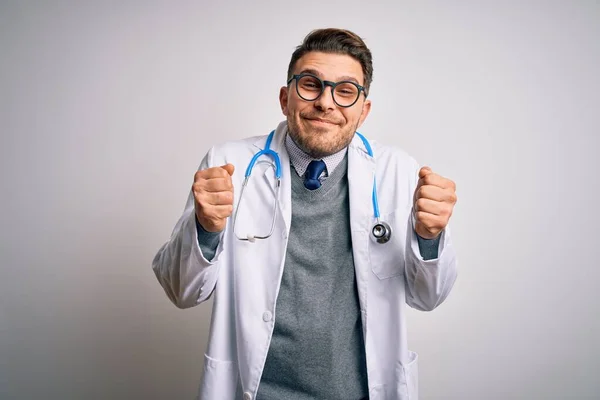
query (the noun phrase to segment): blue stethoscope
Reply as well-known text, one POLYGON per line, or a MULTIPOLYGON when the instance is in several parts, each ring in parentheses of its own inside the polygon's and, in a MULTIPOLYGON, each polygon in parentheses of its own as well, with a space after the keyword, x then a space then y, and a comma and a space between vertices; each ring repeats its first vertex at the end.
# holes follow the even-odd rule
MULTIPOLYGON (((240 196, 234 217, 233 225, 233 229, 236 239, 253 242, 257 239, 268 239, 272 234, 274 229, 278 206, 279 193, 281 185, 281 162, 278 154, 273 150, 270 147, 275 131, 272 131, 268 136, 264 149, 256 153, 252 158, 245 172, 245 178, 240 192, 240 196), (248 182, 255 164, 261 156, 270 156, 274 163, 270 165, 274 170, 276 180, 275 187, 275 198, 272 222, 268 235, 255 235, 249 234, 245 237, 239 237, 235 231, 237 216, 239 210, 242 202, 244 190, 248 182)), ((379 243, 385 243, 390 240, 392 231, 390 226, 385 222, 380 220, 380 214, 377 197, 376 182, 374 178, 372 196, 372 200, 375 222, 371 230, 372 239, 379 243)), ((370 157, 374 157, 372 149, 367 139, 357 131, 356 133, 362 141, 370 157)))

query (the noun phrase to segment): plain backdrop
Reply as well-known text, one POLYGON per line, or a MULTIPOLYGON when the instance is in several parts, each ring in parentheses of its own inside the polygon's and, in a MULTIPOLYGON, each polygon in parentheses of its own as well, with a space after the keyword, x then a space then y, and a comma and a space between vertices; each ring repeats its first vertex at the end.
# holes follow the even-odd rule
POLYGON ((600 399, 600 308, 599 291, 600 103, 600 4, 596 1, 327 1, 282 2, 16 1, 0 2, 0 161, 1 165, 0 386, 0 399, 193 399, 197 392, 212 303, 181 311, 170 303, 151 270, 151 261, 180 216, 198 164, 210 146, 223 141, 267 133, 283 119, 277 99, 292 51, 310 30, 322 27, 347 27, 363 37, 374 55, 373 111, 360 131, 370 138, 401 147, 418 160, 457 182, 459 201, 451 221, 459 263, 459 278, 448 300, 432 313, 409 312, 410 347, 419 353, 421 399, 600 399))

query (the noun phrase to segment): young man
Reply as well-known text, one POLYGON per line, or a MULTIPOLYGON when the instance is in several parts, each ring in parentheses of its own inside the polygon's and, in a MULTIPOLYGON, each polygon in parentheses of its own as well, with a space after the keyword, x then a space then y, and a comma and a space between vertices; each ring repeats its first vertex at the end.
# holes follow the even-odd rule
POLYGON ((196 172, 188 203, 168 242, 163 245, 153 261, 154 272, 169 298, 181 309, 198 305, 214 294, 213 312, 200 399, 412 399, 418 399, 417 355, 407 349, 405 305, 421 310, 432 310, 446 299, 456 279, 456 261, 447 226, 456 200, 455 183, 418 164, 403 151, 371 142, 356 133, 371 109, 371 101, 367 99, 373 71, 371 53, 359 36, 346 30, 326 29, 312 31, 295 51, 289 64, 287 85, 280 89, 279 100, 286 119, 270 135, 221 144, 210 149, 196 172), (268 148, 255 164, 248 185, 244 186, 244 171, 256 153, 268 148))

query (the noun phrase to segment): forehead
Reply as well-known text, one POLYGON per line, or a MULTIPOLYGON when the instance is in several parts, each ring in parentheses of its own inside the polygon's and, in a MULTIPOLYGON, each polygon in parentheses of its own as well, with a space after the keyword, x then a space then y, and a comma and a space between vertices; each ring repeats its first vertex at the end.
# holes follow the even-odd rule
POLYGON ((299 58, 293 70, 295 75, 304 71, 309 70, 316 72, 319 77, 326 80, 331 80, 335 81, 353 78, 360 83, 364 82, 362 67, 359 61, 348 55, 342 54, 318 52, 310 52, 299 58))

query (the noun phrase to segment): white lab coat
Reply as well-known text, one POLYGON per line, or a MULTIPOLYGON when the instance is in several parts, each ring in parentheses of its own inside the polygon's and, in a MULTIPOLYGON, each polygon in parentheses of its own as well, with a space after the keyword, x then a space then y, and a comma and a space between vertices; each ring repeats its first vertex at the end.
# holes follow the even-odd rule
MULTIPOLYGON (((369 394, 370 400, 418 400, 417 354, 407 349, 406 305, 422 310, 433 310, 447 297, 456 279, 456 262, 448 227, 442 232, 438 259, 424 261, 420 254, 416 238, 412 209, 413 195, 417 184, 419 167, 416 161, 400 150, 371 143, 375 158, 368 155, 360 138, 356 134, 348 149, 348 172, 351 236, 366 351, 369 394), (372 189, 374 174, 377 180, 378 198, 382 219, 391 226, 393 233, 390 241, 385 244, 377 244, 369 237, 373 222, 372 189)), ((199 399, 255 399, 276 318, 276 302, 283 270, 291 218, 291 190, 289 161, 284 142, 286 125, 283 121, 277 128, 271 147, 280 155, 282 166, 282 180, 278 212, 273 234, 269 239, 250 242, 237 240, 232 232, 232 216, 223 232, 214 258, 210 262, 204 257, 198 244, 192 193, 168 243, 161 247, 153 262, 155 274, 171 301, 180 308, 192 307, 206 300, 214 293, 209 342, 204 357, 204 374, 199 393, 199 399)), ((240 237, 249 231, 260 235, 270 228, 273 202, 274 173, 267 163, 259 163, 252 172, 251 184, 246 189, 236 228, 240 237)), ((235 206, 238 202, 245 169, 252 156, 265 146, 266 135, 228 143, 213 147, 201 162, 200 169, 231 163, 237 168, 233 176, 235 206)))

